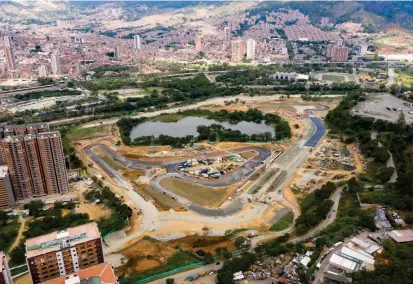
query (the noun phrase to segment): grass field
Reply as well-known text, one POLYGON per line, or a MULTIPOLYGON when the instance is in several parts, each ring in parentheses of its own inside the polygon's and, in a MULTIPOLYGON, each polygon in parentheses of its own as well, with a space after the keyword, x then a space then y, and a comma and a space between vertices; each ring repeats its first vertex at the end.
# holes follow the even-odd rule
POLYGON ((243 158, 247 160, 257 155, 257 152, 253 151, 245 151, 247 152, 242 152, 241 151, 240 156, 243 158))
POLYGON ((270 230, 273 231, 281 231, 286 229, 292 225, 294 219, 294 215, 292 211, 289 211, 286 215, 281 218, 278 222, 271 226, 270 230))
POLYGON ((184 116, 183 115, 175 114, 162 114, 154 118, 154 121, 157 121, 169 123, 176 122, 184 118, 184 116))
POLYGON ((216 188, 208 187, 179 179, 173 178, 166 178, 161 181, 161 185, 167 188, 176 194, 180 195, 197 204, 203 206, 208 206, 215 205, 221 202, 227 196, 228 188, 216 188))
POLYGON ((116 170, 121 170, 125 168, 122 164, 115 160, 105 151, 97 147, 94 147, 93 150, 97 155, 111 167, 116 170))
MULTIPOLYGON (((20 225, 20 224, 17 217, 13 217, 9 219, 7 219, 11 222, 6 224, 8 225, 2 226, 0 228, 0 233, 9 236, 14 235, 17 237, 18 232, 20 225)), ((8 252, 8 251, 10 247, 13 243, 15 239, 15 237, 13 237, 8 240, 4 240, 1 243, 0 247, 0 251, 3 251, 8 252)))
POLYGON ((176 211, 180 211, 179 210, 182 206, 177 202, 168 197, 160 192, 154 190, 148 186, 143 185, 138 187, 138 192, 149 198, 151 198, 155 199, 155 205, 159 210, 166 211, 173 209, 176 211))
POLYGON ((325 74, 322 75, 322 80, 327 81, 343 82, 345 81, 345 77, 342 75, 325 74))
MULTIPOLYGON (((192 252, 183 251, 179 251, 167 260, 167 263, 163 265, 153 269, 148 270, 144 272, 122 279, 122 283, 136 283, 136 281, 158 274, 183 266, 202 261, 196 257, 192 252)), ((173 278, 173 276, 170 277, 173 278)))
POLYGON ((403 84, 401 85, 410 86, 413 84, 413 76, 407 74, 399 73, 397 75, 397 82, 403 84))
POLYGON ((88 139, 106 136, 108 132, 108 127, 110 126, 106 126, 100 125, 101 126, 96 126, 88 128, 76 128, 71 131, 67 134, 68 139, 71 140, 79 140, 88 139))

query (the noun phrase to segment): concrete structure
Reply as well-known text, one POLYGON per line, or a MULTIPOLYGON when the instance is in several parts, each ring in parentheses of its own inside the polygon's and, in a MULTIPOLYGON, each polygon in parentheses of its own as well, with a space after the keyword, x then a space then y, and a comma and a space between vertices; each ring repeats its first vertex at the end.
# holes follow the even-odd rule
POLYGON ((244 40, 241 39, 231 40, 231 61, 235 62, 239 62, 243 60, 245 53, 245 44, 244 40))
MULTIPOLYGON (((92 222, 81 226, 73 227, 63 231, 55 232, 26 240, 26 253, 27 263, 32 281, 35 284, 44 282, 53 279, 68 275, 76 274, 80 276, 81 271, 105 262, 104 260, 101 237, 96 223, 92 222)), ((69 283, 78 283, 76 282, 66 282, 69 283)))
POLYGON ((348 60, 348 56, 349 52, 348 48, 346 47, 335 45, 328 45, 327 47, 326 56, 327 60, 329 60, 332 62, 343 62, 348 60))
POLYGON ((249 38, 247 41, 247 49, 246 58, 249 59, 254 60, 255 58, 256 46, 256 42, 253 38, 249 38))
POLYGON ((0 284, 13 284, 12 276, 11 275, 6 257, 7 256, 3 253, 5 252, 0 251, 0 284))
POLYGON ((394 62, 407 62, 412 63, 413 61, 413 54, 379 54, 380 57, 384 57, 385 61, 394 62))
POLYGON ((41 283, 43 284, 69 284, 90 283, 113 284, 117 284, 117 278, 114 273, 114 271, 110 263, 105 262, 100 264, 83 269, 74 274, 69 275, 65 277, 64 276, 57 278, 41 283))
POLYGON ((196 52, 200 52, 202 49, 202 44, 201 37, 199 36, 197 36, 195 40, 195 48, 196 52))
POLYGON ((305 82, 309 80, 309 76, 304 74, 301 74, 293 72, 289 73, 281 72, 277 72, 277 73, 270 75, 270 78, 277 80, 285 80, 294 81, 305 82))
POLYGON ((56 51, 51 54, 51 61, 52 73, 55 75, 60 75, 61 73, 60 64, 59 55, 57 51, 56 51))
POLYGON ((7 166, 0 166, 0 208, 3 208, 12 206, 15 204, 15 200, 12 188, 9 174, 7 166))
POLYGON ((141 40, 139 35, 135 35, 134 38, 134 48, 135 52, 137 52, 141 51, 141 40))

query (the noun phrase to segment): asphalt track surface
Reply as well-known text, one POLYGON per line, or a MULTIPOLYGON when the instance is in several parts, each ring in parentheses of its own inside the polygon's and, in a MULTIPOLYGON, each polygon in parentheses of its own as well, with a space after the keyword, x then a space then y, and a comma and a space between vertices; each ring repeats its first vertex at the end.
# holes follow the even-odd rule
POLYGON ((313 123, 315 125, 316 129, 314 133, 310 138, 304 145, 305 146, 314 148, 318 143, 323 136, 324 136, 326 132, 326 128, 323 122, 317 117, 309 117, 313 123))

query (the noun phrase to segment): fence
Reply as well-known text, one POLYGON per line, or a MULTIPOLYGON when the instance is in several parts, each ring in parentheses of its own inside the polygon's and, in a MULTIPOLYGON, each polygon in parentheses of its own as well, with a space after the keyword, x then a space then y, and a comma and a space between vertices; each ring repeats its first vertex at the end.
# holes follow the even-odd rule
MULTIPOLYGON (((198 262, 184 266, 176 268, 175 269, 164 272, 151 276, 145 278, 137 281, 136 280, 135 284, 138 284, 150 281, 151 280, 168 276, 184 270, 207 264, 205 261, 200 261, 202 262, 198 262)), ((233 255, 240 253, 243 250, 235 250, 237 251, 233 251, 232 254, 233 255)), ((213 259, 216 260, 220 258, 220 256, 217 256, 213 259)))

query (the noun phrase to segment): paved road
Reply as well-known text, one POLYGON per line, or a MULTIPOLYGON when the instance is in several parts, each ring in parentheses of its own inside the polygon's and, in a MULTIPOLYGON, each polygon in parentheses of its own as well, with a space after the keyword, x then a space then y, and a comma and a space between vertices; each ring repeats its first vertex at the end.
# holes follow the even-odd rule
POLYGON ((394 84, 396 83, 395 72, 394 73, 394 68, 388 68, 388 77, 387 81, 386 86, 389 87, 394 84))
POLYGON ((195 276, 193 275, 199 274, 206 271, 208 272, 217 270, 221 269, 223 265, 223 261, 220 261, 220 264, 218 265, 215 263, 203 266, 190 270, 178 273, 171 276, 169 276, 162 278, 149 282, 147 283, 154 284, 164 284, 166 283, 166 279, 170 278, 174 278, 175 282, 182 281, 186 279, 190 276, 195 276))
MULTIPOLYGON (((136 116, 130 116, 130 118, 148 117, 152 117, 157 116, 163 113, 174 113, 186 110, 200 108, 198 107, 214 104, 224 104, 224 101, 234 100, 237 98, 243 101, 251 102, 252 101, 256 101, 280 99, 283 95, 261 96, 257 96, 251 97, 249 96, 239 95, 237 96, 219 97, 210 99, 203 101, 190 105, 178 107, 174 107, 167 109, 157 111, 148 113, 141 113, 136 116)), ((99 118, 99 116, 90 115, 80 116, 81 117, 68 118, 57 120, 49 122, 48 121, 49 125, 59 125, 72 123, 76 121, 80 121, 84 119, 89 119, 94 117, 97 121, 99 118)), ((82 125, 82 128, 86 128, 93 127, 99 125, 104 125, 113 124, 117 122, 120 118, 112 118, 110 119, 103 119, 98 122, 94 121, 82 125)), ((325 97, 339 97, 342 95, 322 95, 325 97)), ((302 95, 291 95, 291 97, 300 98, 302 95)))

